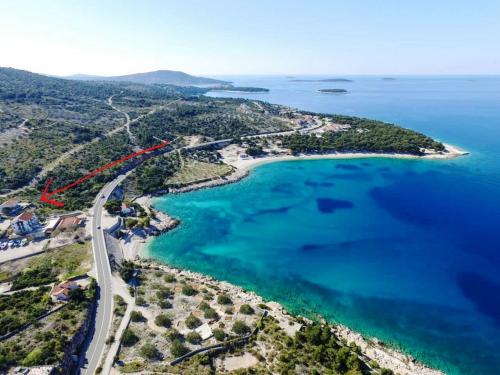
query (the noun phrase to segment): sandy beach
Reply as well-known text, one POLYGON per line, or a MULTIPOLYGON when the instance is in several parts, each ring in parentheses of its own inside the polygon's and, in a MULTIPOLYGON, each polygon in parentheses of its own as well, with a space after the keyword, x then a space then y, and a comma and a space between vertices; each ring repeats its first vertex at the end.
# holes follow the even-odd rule
POLYGON ((351 159, 374 158, 407 159, 441 160, 446 159, 451 159, 469 154, 453 145, 445 144, 446 152, 442 153, 431 152, 427 152, 420 156, 416 155, 392 153, 340 153, 342 152, 323 154, 303 154, 295 155, 283 154, 277 155, 243 159, 240 158, 232 152, 222 153, 224 157, 224 162, 231 165, 240 170, 249 170, 257 166, 271 162, 288 161, 311 160, 338 159, 351 159))

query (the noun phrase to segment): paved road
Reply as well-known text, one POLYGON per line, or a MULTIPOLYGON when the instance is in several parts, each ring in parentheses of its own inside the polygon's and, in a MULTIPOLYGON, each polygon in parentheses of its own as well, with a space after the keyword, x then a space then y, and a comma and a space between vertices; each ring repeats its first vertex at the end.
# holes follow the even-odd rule
MULTIPOLYGON (((88 339, 85 360, 87 365, 81 369, 81 374, 94 374, 96 370, 99 366, 104 353, 105 343, 112 323, 113 309, 112 275, 105 242, 103 228, 101 228, 101 221, 105 204, 109 196, 112 192, 132 171, 130 171, 125 174, 120 175, 104 187, 97 196, 92 211, 93 213, 91 226, 92 230, 92 243, 97 280, 99 287, 98 301, 95 322, 95 329, 93 335, 88 339)), ((207 142, 199 145, 182 147, 182 149, 192 149, 220 143, 231 142, 233 139, 226 139, 217 141, 207 142)), ((286 131, 266 134, 242 137, 243 138, 249 138, 266 137, 276 135, 292 133, 294 131, 286 131)), ((166 153, 177 152, 179 150, 170 150, 166 153)))
POLYGON ((113 312, 112 278, 111 269, 107 253, 101 221, 104 208, 103 207, 112 191, 126 178, 128 174, 124 174, 119 176, 103 188, 95 200, 93 208, 92 225, 92 243, 97 280, 99 287, 99 295, 95 323, 95 330, 86 351, 86 368, 82 369, 81 374, 94 374, 100 363, 105 346, 105 342, 111 325, 113 312))

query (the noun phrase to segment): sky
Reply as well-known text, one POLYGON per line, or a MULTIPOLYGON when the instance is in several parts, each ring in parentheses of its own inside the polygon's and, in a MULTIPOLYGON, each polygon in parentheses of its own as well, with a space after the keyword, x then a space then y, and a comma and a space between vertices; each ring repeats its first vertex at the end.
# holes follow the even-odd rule
POLYGON ((392 74, 500 74, 500 0, 422 0, 416 1, 394 0, 306 0, 302 1, 258 0, 177 0, 165 1, 99 0, 58 0, 16 1, 0 0, 0 65, 55 75, 85 74, 118 75, 163 69, 178 70, 200 75, 275 74, 392 74))

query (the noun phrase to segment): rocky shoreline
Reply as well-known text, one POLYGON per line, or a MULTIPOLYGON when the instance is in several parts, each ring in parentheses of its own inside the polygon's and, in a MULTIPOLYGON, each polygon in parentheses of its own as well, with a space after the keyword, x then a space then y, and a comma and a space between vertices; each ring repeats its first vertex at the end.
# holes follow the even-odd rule
MULTIPOLYGON (((342 325, 336 324, 332 324, 332 330, 340 339, 345 340, 349 343, 353 343, 360 347, 363 355, 367 361, 373 360, 377 361, 380 366, 392 370, 395 374, 406 375, 443 375, 442 371, 432 369, 417 361, 412 357, 386 346, 374 338, 366 338, 359 334, 342 325)), ((166 272, 185 277, 200 285, 207 285, 214 286, 226 294, 231 298, 244 300, 247 303, 254 305, 264 304, 269 307, 269 314, 275 318, 285 326, 290 326, 289 321, 294 317, 300 318, 304 321, 310 323, 310 319, 290 314, 286 310, 281 304, 273 301, 266 301, 254 292, 247 291, 242 288, 225 281, 220 281, 203 274, 187 270, 176 268, 169 265, 148 259, 140 259, 140 263, 144 266, 157 267, 166 272)), ((296 326, 292 330, 299 329, 296 326)))
POLYGON ((236 182, 241 180, 249 175, 249 170, 245 169, 235 169, 232 173, 226 176, 216 179, 202 182, 188 185, 184 187, 178 188, 171 188, 168 193, 174 194, 178 194, 192 191, 207 188, 221 186, 236 182))

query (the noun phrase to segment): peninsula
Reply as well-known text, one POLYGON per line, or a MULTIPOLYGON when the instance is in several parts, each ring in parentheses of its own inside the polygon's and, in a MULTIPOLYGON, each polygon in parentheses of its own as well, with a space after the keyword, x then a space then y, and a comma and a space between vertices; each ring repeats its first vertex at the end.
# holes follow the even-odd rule
POLYGON ((215 92, 220 91, 235 92, 254 93, 258 93, 269 92, 270 90, 266 88, 254 87, 241 87, 229 85, 225 85, 227 86, 222 86, 211 88, 210 91, 215 92))

